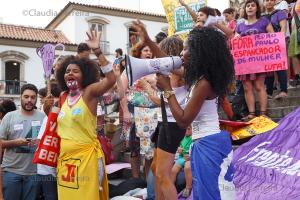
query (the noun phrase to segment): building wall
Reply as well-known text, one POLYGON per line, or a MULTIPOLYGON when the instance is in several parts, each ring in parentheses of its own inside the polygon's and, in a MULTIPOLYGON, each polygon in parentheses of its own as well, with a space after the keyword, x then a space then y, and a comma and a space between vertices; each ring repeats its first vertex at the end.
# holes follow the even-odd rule
POLYGON ((222 14, 223 10, 225 10, 225 9, 230 7, 230 1, 228 0, 207 0, 207 5, 213 8, 215 8, 219 9, 222 14))
POLYGON ((66 17, 56 29, 57 30, 64 30, 63 32, 68 39, 73 43, 75 43, 76 39, 76 26, 77 22, 75 20, 75 16, 72 12, 70 15, 66 17))
MULTIPOLYGON (((71 41, 73 43, 80 44, 78 43, 83 42, 87 39, 86 32, 89 28, 88 20, 94 17, 98 16, 105 19, 109 22, 106 26, 106 35, 101 40, 109 41, 109 51, 110 55, 108 55, 111 61, 113 59, 114 51, 118 48, 122 48, 124 52, 126 52, 128 40, 129 40, 128 35, 128 25, 135 19, 131 18, 120 17, 91 13, 82 13, 82 14, 74 16, 74 20, 75 24, 74 25, 73 20, 70 16, 65 19, 56 29, 62 31, 71 41)), ((144 20, 143 22, 146 26, 150 37, 152 38, 165 27, 167 26, 167 23, 156 22, 148 21, 144 20)))
MULTIPOLYGON (((37 55, 36 50, 35 48, 22 47, 12 46, 0 45, 0 53, 4 52, 5 51, 13 51, 20 52, 28 56, 29 57, 28 59, 24 61, 24 70, 23 75, 24 79, 22 80, 22 74, 20 75, 21 79, 21 81, 27 81, 25 82, 31 83, 35 85, 39 88, 45 87, 44 72, 41 58, 37 55)), ((2 80, 5 78, 5 74, 3 69, 5 68, 5 63, 0 57, 0 80, 2 80)), ((74 52, 72 52, 66 51, 62 53, 60 52, 55 53, 61 55, 64 55, 74 54, 74 52)))

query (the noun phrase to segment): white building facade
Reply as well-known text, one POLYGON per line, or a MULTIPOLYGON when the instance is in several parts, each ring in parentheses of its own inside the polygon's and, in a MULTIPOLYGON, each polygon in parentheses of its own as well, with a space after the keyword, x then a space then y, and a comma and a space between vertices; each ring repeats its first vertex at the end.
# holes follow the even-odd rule
POLYGON ((68 3, 65 7, 47 26, 46 29, 51 30, 60 30, 65 34, 72 43, 78 44, 85 41, 86 37, 85 31, 95 27, 101 34, 101 42, 100 44, 103 52, 113 60, 115 49, 121 48, 126 54, 129 46, 129 28, 133 20, 140 19, 145 25, 151 38, 153 38, 158 33, 162 31, 167 32, 168 25, 164 15, 143 12, 105 6, 98 6, 73 3, 68 3))
POLYGON ((139 19, 143 21, 152 39, 158 32, 167 31, 167 22, 164 15, 155 14, 104 6, 98 6, 72 3, 68 3, 56 17, 43 29, 3 24, 0 23, 0 98, 14 98, 18 104, 19 95, 21 86, 26 83, 31 83, 35 85, 39 88, 45 87, 45 83, 43 67, 41 58, 36 54, 36 49, 46 43, 50 43, 54 44, 61 43, 65 45, 65 51, 56 50, 56 55, 76 55, 77 45, 87 39, 86 31, 92 28, 96 28, 101 34, 101 39, 100 46, 105 55, 112 61, 114 58, 115 49, 119 48, 123 49, 123 53, 127 53, 129 45, 129 28, 133 20, 139 19))
POLYGON ((27 27, 4 24, 0 24, 0 98, 10 98, 15 99, 17 104, 19 104, 20 89, 24 83, 31 83, 35 85, 39 88, 45 87, 45 83, 43 66, 41 58, 37 54, 37 48, 41 47, 43 44, 48 43, 54 44, 61 43, 65 45, 65 51, 57 50, 55 55, 66 54, 76 54, 76 45, 71 43, 60 31, 49 31, 42 29, 27 27))

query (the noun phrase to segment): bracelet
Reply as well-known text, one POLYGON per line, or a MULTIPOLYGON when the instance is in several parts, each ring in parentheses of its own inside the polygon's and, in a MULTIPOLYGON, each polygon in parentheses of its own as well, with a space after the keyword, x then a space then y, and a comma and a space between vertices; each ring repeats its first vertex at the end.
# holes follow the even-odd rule
POLYGON ((113 70, 112 64, 109 62, 106 66, 100 67, 101 71, 105 74, 106 74, 113 70))

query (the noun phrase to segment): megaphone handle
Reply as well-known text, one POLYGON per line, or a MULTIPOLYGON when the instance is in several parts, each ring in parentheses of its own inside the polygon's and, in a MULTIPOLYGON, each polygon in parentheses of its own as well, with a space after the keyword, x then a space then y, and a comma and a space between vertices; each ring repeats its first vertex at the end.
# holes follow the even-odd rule
POLYGON ((163 94, 160 95, 161 105, 162 121, 163 130, 165 131, 167 144, 170 145, 171 145, 171 137, 168 126, 167 116, 166 111, 165 104, 163 96, 163 94))

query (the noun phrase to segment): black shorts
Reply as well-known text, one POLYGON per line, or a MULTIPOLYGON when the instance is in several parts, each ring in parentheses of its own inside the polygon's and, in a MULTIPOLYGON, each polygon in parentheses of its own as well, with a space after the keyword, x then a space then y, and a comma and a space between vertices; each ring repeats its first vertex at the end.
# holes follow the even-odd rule
POLYGON ((134 122, 131 126, 130 130, 129 139, 129 147, 131 155, 131 157, 136 157, 140 155, 140 138, 136 136, 136 129, 135 124, 134 122))
POLYGON ((157 127, 153 135, 152 140, 155 144, 155 148, 159 148, 169 153, 175 154, 179 146, 181 141, 184 137, 187 129, 179 127, 176 122, 168 122, 168 127, 170 135, 171 142, 169 146, 169 144, 167 144, 167 136, 162 125, 162 122, 159 122, 157 127))

